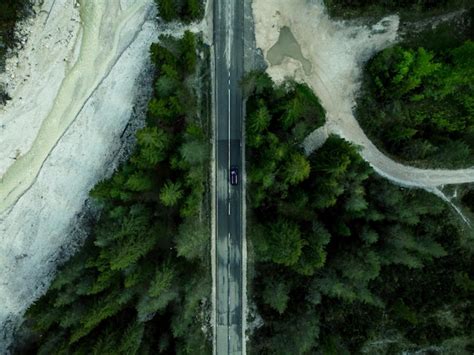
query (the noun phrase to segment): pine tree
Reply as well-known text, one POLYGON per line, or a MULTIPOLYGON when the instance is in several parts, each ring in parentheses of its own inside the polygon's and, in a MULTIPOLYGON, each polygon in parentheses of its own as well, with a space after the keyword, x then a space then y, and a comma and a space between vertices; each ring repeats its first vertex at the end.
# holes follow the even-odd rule
POLYGON ((151 297, 156 297, 170 289, 172 285, 176 280, 176 272, 174 268, 171 264, 171 260, 168 260, 162 264, 161 267, 156 270, 155 275, 151 281, 149 286, 148 293, 151 297))
POLYGON ((128 179, 125 185, 126 187, 132 191, 136 192, 140 192, 149 191, 153 188, 154 184, 154 177, 149 174, 145 172, 141 171, 136 171, 138 172, 133 173, 128 179))
POLYGON ((176 4, 176 0, 156 0, 157 4, 158 4, 159 14, 163 19, 164 21, 169 22, 175 20, 178 16, 176 4))
POLYGON ((202 0, 187 0, 186 5, 186 12, 188 15, 189 19, 193 21, 197 20, 201 18, 203 14, 203 7, 202 0))
POLYGON ((197 46, 196 35, 189 31, 185 31, 183 38, 179 41, 180 51, 180 57, 182 61, 182 67, 186 73, 192 73, 195 71, 197 60, 197 46))
POLYGON ((207 160, 208 150, 206 145, 204 142, 196 140, 191 140, 181 145, 180 152, 182 157, 188 164, 196 166, 196 165, 200 166, 207 160))
POLYGON ((209 228, 198 218, 192 218, 188 218, 180 225, 178 233, 175 240, 177 252, 179 256, 182 256, 189 260, 195 260, 197 259, 206 260, 209 246, 209 228))
POLYGON ((264 280, 265 285, 262 294, 263 302, 265 303, 275 310, 280 314, 283 314, 287 307, 289 299, 289 295, 291 288, 290 284, 285 280, 281 278, 276 279, 270 276, 264 280))
POLYGON ((167 181, 161 189, 160 192, 160 200, 164 206, 168 207, 172 207, 177 205, 179 201, 183 196, 183 192, 181 183, 177 182, 167 181))
POLYGON ((300 183, 309 177, 311 169, 310 163, 303 154, 297 153, 293 153, 289 158, 284 170, 284 181, 291 185, 296 185, 300 183))
POLYGON ((314 274, 319 269, 325 265, 327 256, 326 245, 331 241, 331 235, 321 223, 314 221, 313 224, 313 231, 304 239, 305 243, 303 247, 301 256, 299 259, 298 263, 293 266, 292 269, 303 275, 309 276, 314 274))
POLYGON ((179 84, 177 80, 177 79, 165 74, 165 75, 160 76, 157 80, 155 84, 156 95, 160 98, 166 98, 171 96, 177 89, 179 84))
POLYGON ((136 135, 137 137, 137 142, 139 146, 139 152, 131 161, 137 163, 140 167, 142 166, 146 168, 153 167, 158 163, 162 161, 166 158, 168 148, 171 140, 168 134, 163 130, 156 127, 147 127, 138 131, 136 135))
POLYGON ((261 99, 259 103, 259 108, 246 118, 247 130, 247 134, 251 133, 255 135, 259 134, 266 130, 269 125, 271 120, 271 116, 269 110, 261 99))
POLYGON ((304 242, 301 238, 301 233, 298 224, 284 219, 278 219, 277 221, 271 224, 268 228, 268 252, 273 262, 289 266, 293 265, 297 263, 301 255, 304 242))

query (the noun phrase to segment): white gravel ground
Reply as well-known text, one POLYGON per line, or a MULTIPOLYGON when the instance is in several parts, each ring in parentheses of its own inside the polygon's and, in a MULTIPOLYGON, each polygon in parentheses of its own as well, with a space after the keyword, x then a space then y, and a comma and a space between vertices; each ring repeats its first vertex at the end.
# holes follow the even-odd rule
POLYGON ((31 35, 22 51, 8 63, 6 78, 12 99, 0 113, 0 208, 0 268, 2 275, 0 282, 0 354, 5 353, 18 320, 30 303, 45 291, 53 275, 58 259, 67 256, 68 246, 71 242, 69 232, 74 218, 80 211, 91 187, 102 178, 121 145, 120 137, 131 115, 135 97, 141 93, 137 78, 147 67, 149 46, 158 36, 152 13, 154 0, 127 1, 105 0, 95 4, 93 0, 81 0, 82 6, 91 6, 92 15, 83 12, 79 24, 79 8, 70 0, 46 0, 37 16, 23 25, 31 35), (18 152, 32 155, 31 169, 14 169, 18 152), (8 201, 15 181, 25 181, 26 187, 19 197, 8 201), (99 39, 90 39, 91 46, 84 44, 82 35, 86 26, 93 26, 93 33, 99 35, 99 39), (80 73, 75 73, 74 66, 79 64, 79 57, 86 64, 80 73), (45 125, 47 129, 38 144, 38 136, 45 125), (37 153, 34 148, 39 145, 48 149, 37 153), (38 170, 29 178, 39 161, 38 170))

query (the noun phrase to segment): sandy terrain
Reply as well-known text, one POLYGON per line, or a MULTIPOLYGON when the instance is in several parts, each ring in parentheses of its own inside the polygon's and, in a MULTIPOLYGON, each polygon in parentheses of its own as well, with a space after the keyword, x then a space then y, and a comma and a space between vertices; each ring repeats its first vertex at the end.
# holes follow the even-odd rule
POLYGON ((51 17, 46 11, 50 10, 53 0, 45 1, 44 7, 35 9, 38 11, 45 10, 38 15, 22 24, 25 28, 24 32, 28 34, 24 48, 18 55, 9 59, 6 64, 6 72, 0 75, 0 81, 6 84, 6 88, 12 98, 5 107, 0 107, 0 140, 1 144, 0 161, 0 177, 14 163, 16 157, 23 154, 29 150, 37 134, 43 120, 51 109, 55 98, 66 72, 77 59, 77 50, 80 46, 81 29, 79 11, 75 10, 73 1, 58 1, 56 6, 51 10, 51 17), (65 18, 57 15, 58 11, 65 14, 65 18), (36 119, 28 119, 32 115, 36 119))
POLYGON ((315 91, 327 113, 327 123, 325 128, 313 134, 312 138, 307 140, 307 151, 318 147, 326 134, 335 133, 361 147, 361 155, 379 174, 400 185, 423 188, 434 192, 440 185, 474 182, 474 169, 448 170, 424 170, 402 165, 383 155, 372 143, 361 129, 352 112, 355 102, 355 96, 359 88, 363 65, 372 55, 397 41, 399 19, 396 15, 387 17, 371 27, 357 25, 349 22, 333 21, 327 16, 322 0, 296 0, 292 1, 282 0, 254 0, 253 7, 255 21, 257 46, 262 49, 265 56, 278 39, 280 27, 288 26, 301 47, 303 56, 311 61, 313 69, 309 76, 304 74, 301 63, 293 59, 287 58, 279 65, 269 66, 268 72, 275 81, 280 81, 288 76, 307 83, 315 91))
POLYGON ((91 187, 106 174, 122 143, 121 136, 131 115, 136 96, 140 94, 140 83, 137 79, 149 65, 148 48, 158 35, 153 17, 153 0, 107 0, 101 1, 83 0, 80 7, 76 7, 71 0, 46 0, 37 16, 26 24, 30 35, 24 49, 8 62, 7 72, 2 79, 7 81, 12 100, 0 112, 0 268, 2 275, 0 282, 0 353, 5 353, 13 331, 26 307, 46 289, 53 275, 57 261, 70 253, 71 238, 69 232, 76 216, 81 210, 91 187))
MULTIPOLYGON (((8 209, 27 191, 34 181, 46 159, 51 151, 82 109, 91 96, 116 63, 118 59, 131 42, 137 32, 128 30, 130 28, 137 29, 143 23, 145 11, 149 6, 148 0, 140 0, 123 10, 119 1, 112 0, 99 2, 89 1, 83 1, 80 11, 82 24, 81 31, 81 41, 75 39, 72 51, 77 54, 71 61, 71 65, 62 70, 64 77, 59 80, 60 84, 56 93, 49 92, 47 97, 39 97, 45 101, 33 101, 32 112, 37 118, 43 118, 36 113, 36 107, 47 106, 45 118, 39 120, 40 125, 30 146, 23 154, 20 150, 16 155, 11 165, 2 174, 2 178, 0 182, 0 214, 8 209)), ((47 50, 50 45, 36 42, 35 47, 43 48, 43 52, 36 50, 36 57, 43 66, 50 65, 47 50)), ((69 8, 59 8, 56 1, 46 24, 52 24, 49 20, 56 19, 60 21, 62 14, 69 8), (58 8, 59 14, 53 13, 58 8)), ((26 98, 34 97, 40 85, 24 85, 22 95, 26 98), (27 90, 32 87, 36 90, 32 93, 27 90)), ((7 109, 7 115, 18 117, 24 121, 29 117, 20 107, 20 112, 14 109, 7 109)), ((61 23, 53 29, 59 33, 64 32, 59 30, 61 23)), ((67 64, 69 58, 62 54, 63 59, 67 64)), ((43 82, 49 83, 49 77, 44 77, 43 82)), ((42 72, 41 68, 35 68, 33 72, 42 72)), ((60 53, 55 53, 55 61, 60 53)), ((21 134, 23 130, 17 130, 17 134, 21 134)), ((72 41, 66 41, 65 50, 67 45, 72 41)), ((53 33, 50 38, 55 38, 53 33)), ((39 81, 32 80, 35 84, 39 81)))

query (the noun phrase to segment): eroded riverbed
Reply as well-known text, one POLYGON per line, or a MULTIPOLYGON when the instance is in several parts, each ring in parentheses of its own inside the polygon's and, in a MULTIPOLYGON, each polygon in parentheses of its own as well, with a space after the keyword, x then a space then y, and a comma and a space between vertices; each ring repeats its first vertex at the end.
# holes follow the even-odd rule
POLYGON ((21 152, 15 157, 15 161, 1 178, 0 183, 0 213, 11 207, 27 190, 33 182, 48 155, 77 116, 83 107, 85 103, 114 65, 131 39, 122 38, 125 34, 121 32, 121 28, 125 27, 144 7, 149 2, 145 0, 137 1, 125 11, 121 9, 120 2, 114 0, 104 1, 83 0, 81 9, 82 33, 78 58, 74 65, 70 68, 63 81, 49 113, 44 120, 34 141, 29 151, 22 154, 21 152))

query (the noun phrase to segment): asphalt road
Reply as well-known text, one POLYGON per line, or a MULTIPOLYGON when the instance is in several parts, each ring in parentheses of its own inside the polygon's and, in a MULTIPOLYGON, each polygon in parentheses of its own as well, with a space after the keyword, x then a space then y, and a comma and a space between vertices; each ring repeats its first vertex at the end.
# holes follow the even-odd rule
POLYGON ((243 28, 244 16, 243 1, 235 0, 214 0, 214 38, 215 72, 214 92, 215 96, 215 123, 216 155, 215 159, 216 203, 216 312, 215 352, 219 355, 224 354, 242 354, 243 344, 244 339, 242 325, 243 316, 242 311, 243 290, 242 277, 242 191, 241 176, 237 186, 231 186, 229 182, 229 172, 230 166, 237 166, 241 170, 243 160, 242 151, 242 143, 243 101, 239 82, 243 74, 244 48, 243 28))

